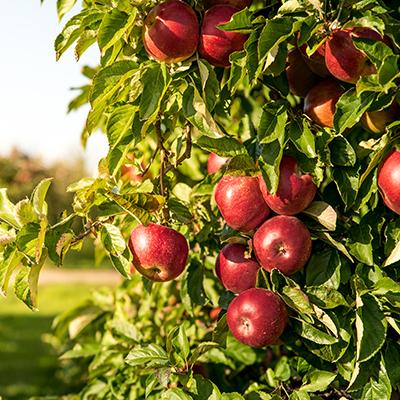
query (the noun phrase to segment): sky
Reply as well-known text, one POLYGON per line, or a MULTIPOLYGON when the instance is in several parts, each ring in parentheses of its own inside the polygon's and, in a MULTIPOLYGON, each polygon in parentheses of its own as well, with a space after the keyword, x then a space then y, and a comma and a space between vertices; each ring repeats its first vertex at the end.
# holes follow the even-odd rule
POLYGON ((107 153, 107 142, 105 136, 98 132, 93 135, 89 141, 85 152, 80 145, 80 135, 89 107, 67 114, 67 104, 75 95, 69 88, 81 86, 87 82, 80 72, 82 65, 97 65, 98 51, 94 44, 77 63, 71 49, 56 62, 53 44, 56 37, 71 14, 67 15, 59 24, 56 12, 56 0, 47 0, 41 5, 39 0, 7 0, 2 5, 2 20, 0 26, 1 48, 0 68, 0 154, 5 155, 15 146, 28 153, 40 157, 48 164, 56 160, 68 161, 83 156, 89 172, 94 173, 98 160, 107 153))

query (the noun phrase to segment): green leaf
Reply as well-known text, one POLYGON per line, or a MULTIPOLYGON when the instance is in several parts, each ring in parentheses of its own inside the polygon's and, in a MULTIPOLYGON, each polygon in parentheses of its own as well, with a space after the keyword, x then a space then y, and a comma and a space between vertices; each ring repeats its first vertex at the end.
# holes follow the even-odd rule
POLYGON ((198 138, 196 142, 197 145, 204 150, 218 154, 219 156, 232 157, 239 155, 248 155, 245 146, 235 139, 227 136, 219 138, 212 138, 208 136, 203 135, 198 138))
POLYGON ((117 8, 113 8, 110 12, 105 15, 99 27, 98 32, 98 43, 102 53, 103 54, 119 40, 125 35, 128 34, 137 17, 137 9, 135 8, 132 9, 130 15, 118 10, 117 8))
POLYGON ((365 386, 363 390, 361 400, 369 400, 390 399, 392 392, 392 387, 389 376, 384 363, 383 358, 380 363, 380 367, 379 372, 377 377, 374 376, 370 378, 368 383, 365 386))
POLYGON ((297 120, 291 122, 289 128, 289 138, 300 152, 304 153, 307 157, 311 158, 315 158, 317 156, 316 152, 315 143, 315 138, 308 125, 306 119, 302 119, 302 124, 297 120))
POLYGON ((30 223, 26 225, 17 233, 16 242, 18 250, 20 251, 33 260, 35 260, 39 235, 41 228, 39 224, 35 223, 30 223))
POLYGON ((354 166, 357 159, 356 154, 353 148, 349 142, 341 135, 336 135, 334 139, 330 142, 331 160, 333 164, 341 166, 354 166))
POLYGON ((162 400, 192 400, 193 398, 189 395, 182 390, 184 389, 173 388, 171 389, 166 390, 168 391, 163 392, 160 398, 162 400))
POLYGON ((340 292, 331 287, 319 286, 310 286, 312 287, 307 287, 306 291, 309 296, 314 303, 325 309, 331 309, 335 308, 339 306, 344 306, 348 307, 349 305, 346 300, 340 292))
POLYGON ((211 113, 215 106, 217 99, 219 95, 220 89, 219 83, 215 72, 214 70, 207 61, 199 59, 198 61, 200 77, 202 82, 202 88, 203 98, 205 102, 207 108, 211 113))
POLYGON ((303 213, 309 216, 319 222, 319 223, 330 231, 336 231, 337 214, 333 207, 326 203, 322 201, 313 201, 307 209, 303 210, 303 213))
POLYGON ((355 257, 361 262, 371 266, 374 264, 373 255, 372 241, 373 239, 371 226, 364 224, 352 226, 349 232, 349 237, 347 245, 351 254, 355 257))
POLYGON ((150 368, 169 366, 170 362, 167 354, 163 348, 156 344, 145 345, 135 346, 128 354, 125 359, 126 363, 131 366, 142 366, 146 365, 149 369, 150 368))
POLYGON ((293 320, 293 327, 296 332, 302 337, 312 342, 322 345, 327 345, 337 343, 338 339, 333 336, 326 333, 316 328, 312 325, 304 321, 300 320, 293 320))
POLYGON ((359 172, 357 168, 353 167, 345 167, 343 168, 335 168, 333 171, 333 176, 339 193, 343 200, 347 208, 353 205, 358 193, 359 187, 359 172))
POLYGON ((238 12, 237 12, 232 16, 230 21, 226 23, 218 25, 218 29, 226 31, 233 31, 245 33, 249 33, 253 30, 252 17, 252 13, 246 8, 238 12))
POLYGON ((366 294, 358 298, 356 314, 356 326, 357 340, 356 344, 357 354, 357 361, 361 363, 366 361, 373 357, 381 348, 385 342, 387 327, 387 321, 378 301, 374 295, 366 294))
POLYGON ((48 178, 43 180, 37 185, 32 194, 32 201, 33 207, 36 213, 39 217, 40 218, 44 218, 47 214, 47 208, 48 208, 47 204, 45 200, 47 193, 52 181, 52 178, 48 178))
POLYGON ((102 225, 101 232, 101 239, 104 246, 107 251, 113 255, 119 255, 123 253, 126 247, 124 238, 119 228, 112 224, 107 223, 102 225))
POLYGON ((339 288, 341 280, 341 271, 342 261, 337 251, 332 249, 327 249, 323 251, 313 254, 306 268, 306 282, 307 286, 311 286, 324 285, 325 288, 331 287, 335 289, 339 288))
POLYGON ((113 148, 117 146, 125 135, 129 132, 132 132, 132 126, 135 114, 138 110, 137 106, 134 106, 130 104, 125 104, 114 109, 108 121, 107 126, 107 136, 109 143, 110 147, 113 148))
POLYGON ((22 226, 21 225, 17 216, 17 212, 16 207, 8 198, 7 193, 7 189, 5 188, 1 188, 0 191, 0 220, 2 220, 8 224, 16 228, 20 228, 22 226))
POLYGON ((180 293, 182 301, 186 309, 190 313, 192 313, 194 305, 206 305, 206 297, 203 286, 203 279, 204 271, 203 266, 197 259, 192 259, 186 272, 183 279, 181 288, 180 293))
POLYGON ((307 376, 308 384, 304 385, 300 388, 300 391, 309 392, 325 391, 336 378, 337 374, 332 372, 320 370, 312 370, 307 376))
POLYGON ((171 78, 166 69, 165 65, 159 64, 153 64, 148 68, 147 68, 142 78, 143 92, 141 97, 139 109, 140 117, 143 121, 148 119, 159 111, 162 99, 171 81, 171 78))
POLYGON ((65 14, 69 12, 73 8, 77 1, 78 0, 57 0, 57 11, 59 20, 61 20, 65 14))
POLYGON ((339 101, 336 104, 336 109, 334 117, 334 126, 335 130, 339 133, 343 133, 347 129, 352 127, 358 122, 362 115, 368 108, 375 99, 375 94, 367 92, 357 95, 355 89, 350 89, 340 97, 339 101))
POLYGON ((0 294, 6 296, 10 280, 12 275, 22 260, 23 256, 14 246, 7 248, 7 251, 0 253, 0 294))
POLYGON ((257 132, 260 144, 265 144, 273 142, 277 140, 282 143, 284 139, 286 122, 288 117, 287 112, 285 105, 279 105, 272 104, 265 108, 264 109, 262 114, 257 132))

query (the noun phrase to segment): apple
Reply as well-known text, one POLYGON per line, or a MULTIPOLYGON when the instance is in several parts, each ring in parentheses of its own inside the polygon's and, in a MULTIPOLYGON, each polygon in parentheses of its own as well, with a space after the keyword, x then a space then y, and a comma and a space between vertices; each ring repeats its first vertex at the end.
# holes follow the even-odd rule
POLYGON ((395 149, 384 159, 379 168, 378 175, 378 185, 385 204, 389 208, 396 213, 400 215, 400 150, 395 149))
POLYGON ((323 127, 328 127, 332 129, 336 103, 344 92, 341 86, 335 81, 331 79, 326 79, 314 86, 307 94, 304 100, 304 113, 308 115, 314 122, 323 127))
POLYGON ((354 27, 355 28, 339 29, 333 32, 326 42, 325 57, 326 66, 332 75, 336 78, 343 81, 351 83, 356 83, 360 77, 372 74, 376 72, 375 66, 370 61, 364 53, 356 48, 353 42, 352 38, 364 38, 379 41, 384 41, 383 37, 378 33, 370 28, 354 27))
POLYGON ((195 53, 198 46, 200 29, 197 16, 193 9, 185 2, 178 0, 169 0, 156 6, 150 11, 144 21, 142 36, 145 48, 150 57, 158 61, 168 63, 174 63, 183 61, 189 58, 195 53))
POLYGON ((126 164, 121 165, 121 176, 122 180, 126 181, 137 182, 141 182, 143 179, 141 175, 142 174, 138 174, 134 166, 126 164))
POLYGON ((251 288, 241 293, 229 304, 227 312, 227 324, 234 337, 239 341, 247 345, 258 348, 270 344, 275 344, 285 329, 288 317, 286 307, 280 297, 271 291, 259 288, 251 288))
POLYGON ((280 175, 278 189, 276 194, 270 194, 262 175, 259 176, 260 189, 266 202, 271 210, 278 214, 289 215, 294 215, 299 213, 308 207, 314 198, 317 190, 316 186, 313 182, 312 178, 310 174, 304 174, 299 171, 297 161, 292 157, 284 155, 282 158, 280 165, 280 175))
POLYGON ((276 216, 266 221, 256 232, 253 238, 253 247, 258 261, 265 270, 270 271, 275 268, 287 275, 291 275, 304 267, 311 254, 312 245, 310 232, 304 224, 297 218, 293 216, 286 216, 276 216))
POLYGON ((252 1, 253 0, 208 0, 207 4, 209 8, 210 7, 217 5, 230 5, 240 10, 251 5, 252 1))
POLYGON ((179 276, 185 268, 188 257, 188 245, 184 236, 175 230, 165 226, 152 223, 146 226, 142 225, 137 226, 132 232, 130 236, 128 245, 133 257, 133 264, 137 271, 149 279, 154 281, 163 282, 172 280, 179 276))
POLYGON ((215 192, 215 199, 218 207, 226 223, 233 229, 243 232, 251 232, 266 220, 270 212, 269 208, 265 201, 259 188, 258 177, 252 176, 224 176, 217 184, 215 192))
POLYGON ((211 320, 213 321, 217 320, 222 310, 222 308, 220 307, 214 307, 216 308, 212 308, 209 314, 211 320))
POLYGON ((235 293, 239 293, 256 286, 257 274, 260 266, 254 257, 246 257, 246 253, 247 249, 245 245, 234 243, 230 243, 223 247, 219 255, 216 268, 217 268, 217 274, 225 288, 230 291, 235 293))
POLYGON ((369 111, 365 112, 361 118, 361 123, 364 128, 372 133, 379 134, 385 132, 386 126, 396 120, 399 114, 399 107, 397 102, 393 102, 388 108, 376 111, 369 111))
POLYGON ((207 170, 208 174, 213 174, 220 170, 225 163, 230 159, 226 157, 224 157, 218 156, 218 155, 214 153, 210 153, 207 164, 207 170))
POLYGON ((239 9, 230 5, 217 5, 207 10, 204 16, 200 36, 199 53, 201 57, 205 59, 211 64, 215 66, 226 67, 230 67, 229 55, 236 51, 242 50, 245 43, 248 37, 248 35, 236 32, 228 32, 218 28, 219 25, 229 22, 231 18, 239 9))
POLYGON ((291 93, 297 96, 301 97, 305 97, 309 90, 318 82, 318 78, 310 69, 305 62, 299 50, 295 48, 291 50, 288 54, 286 70, 286 75, 291 93))
POLYGON ((315 74, 323 78, 327 78, 331 75, 326 65, 325 58, 325 43, 324 43, 318 47, 314 53, 310 56, 308 56, 306 51, 307 47, 307 44, 303 44, 303 45, 299 47, 301 53, 306 63, 311 71, 315 74))

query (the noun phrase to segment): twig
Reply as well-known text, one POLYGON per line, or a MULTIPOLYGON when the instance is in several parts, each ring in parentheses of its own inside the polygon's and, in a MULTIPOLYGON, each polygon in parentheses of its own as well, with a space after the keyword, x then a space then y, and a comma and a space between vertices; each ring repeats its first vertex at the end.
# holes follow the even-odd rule
POLYGON ((144 177, 145 177, 154 161, 157 154, 159 150, 159 147, 157 146, 152 155, 150 159, 148 164, 144 170, 141 174, 142 179, 144 177))
POLYGON ((91 223, 87 229, 83 232, 82 232, 74 238, 74 239, 71 243, 71 245, 73 245, 77 243, 81 240, 87 236, 91 233, 92 233, 94 228, 101 224, 101 222, 100 221, 96 221, 92 223, 91 223))

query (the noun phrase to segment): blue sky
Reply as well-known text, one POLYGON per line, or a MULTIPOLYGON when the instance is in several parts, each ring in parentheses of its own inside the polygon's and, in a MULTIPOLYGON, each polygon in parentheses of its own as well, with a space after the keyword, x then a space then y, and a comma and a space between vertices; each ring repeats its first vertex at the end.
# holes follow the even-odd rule
POLYGON ((56 62, 53 41, 68 18, 68 14, 59 24, 56 13, 56 0, 45 0, 42 6, 39 0, 10 0, 2 5, 2 20, 0 26, 1 47, 0 68, 1 83, 0 88, 0 154, 6 154, 14 145, 29 153, 41 156, 47 163, 57 159, 72 159, 83 154, 88 163, 89 170, 93 171, 100 156, 106 153, 106 139, 99 133, 95 134, 89 142, 88 148, 84 154, 80 144, 80 134, 88 108, 66 114, 67 104, 74 94, 70 89, 86 82, 80 74, 81 65, 95 65, 98 58, 97 48, 89 49, 79 63, 75 61, 72 50, 64 54, 60 61, 56 62))

